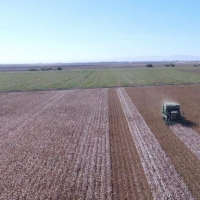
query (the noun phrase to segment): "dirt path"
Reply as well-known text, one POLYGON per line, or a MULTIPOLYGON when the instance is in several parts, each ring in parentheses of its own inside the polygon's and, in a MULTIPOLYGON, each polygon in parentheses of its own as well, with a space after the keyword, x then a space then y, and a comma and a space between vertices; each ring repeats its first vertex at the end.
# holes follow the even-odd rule
POLYGON ((149 184, 153 194, 154 199, 178 199, 183 200, 194 199, 184 182, 180 176, 177 172, 174 166, 166 155, 159 143, 136 108, 129 97, 124 89, 116 89, 122 106, 132 135, 134 141, 137 149, 140 156, 141 162, 145 172, 149 184))

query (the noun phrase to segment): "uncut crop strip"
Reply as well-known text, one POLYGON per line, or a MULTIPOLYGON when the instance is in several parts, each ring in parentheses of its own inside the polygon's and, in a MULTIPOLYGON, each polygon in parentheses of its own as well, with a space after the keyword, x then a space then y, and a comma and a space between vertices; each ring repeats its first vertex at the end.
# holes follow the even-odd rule
POLYGON ((73 176, 77 179, 72 179, 69 184, 75 181, 78 183, 77 186, 79 189, 80 187, 83 192, 87 191, 86 198, 89 199, 103 199, 105 198, 110 199, 112 190, 111 185, 111 177, 110 154, 109 136, 108 123, 108 109, 107 94, 107 90, 102 90, 101 95, 96 94, 96 104, 94 105, 93 112, 90 116, 90 124, 85 132, 87 133, 85 141, 82 141, 83 145, 82 144, 81 149, 78 153, 78 157, 81 158, 76 161, 75 166, 76 171, 74 171, 73 176), (77 177, 77 172, 81 164, 84 168, 82 175, 81 172, 77 177))
POLYGON ((17 127, 11 137, 4 138, 7 145, 4 146, 4 152, 0 154, 0 159, 4 161, 0 163, 0 180, 1 184, 0 191, 0 198, 5 199, 17 199, 21 198, 30 199, 76 199, 80 198, 85 199, 111 199, 111 193, 112 189, 111 184, 110 149, 109 143, 108 116, 107 90, 79 90, 75 91, 70 91, 54 92, 59 96, 58 100, 47 106, 40 113, 35 115, 33 120, 28 121, 26 125, 22 126, 20 131, 17 127))
POLYGON ((50 103, 57 97, 59 93, 51 92, 38 92, 34 93, 32 92, 29 92, 25 93, 16 93, 0 94, 0 106, 1 104, 0 116, 1 120, 0 121, 0 132, 5 134, 5 131, 9 131, 10 129, 14 129, 20 125, 24 122, 28 122, 27 121, 28 118, 32 118, 33 113, 39 112, 42 109, 50 103))
POLYGON ((188 127, 184 127, 181 125, 175 125, 171 126, 171 128, 172 130, 180 140, 185 143, 188 148, 200 159, 200 134, 199 134, 195 131, 192 129, 188 127))
POLYGON ((177 172, 175 168, 163 150, 153 134, 136 108, 127 94, 124 89, 117 89, 118 95, 123 109, 133 138, 137 149, 149 184, 153 194, 154 199, 178 199, 183 200, 194 199, 184 182, 177 172))
MULTIPOLYGON (((14 176, 16 179, 18 172, 16 175, 15 172, 19 170, 16 168, 22 168, 23 163, 25 165, 27 164, 22 162, 27 159, 29 164, 32 156, 31 154, 35 149, 37 143, 39 139, 44 138, 46 130, 39 130, 41 135, 37 135, 37 132, 33 134, 33 129, 40 123, 45 123, 44 119, 48 117, 47 113, 47 109, 52 109, 54 103, 58 103, 55 101, 58 100, 66 93, 62 92, 50 92, 47 96, 39 95, 40 102, 37 98, 39 93, 35 93, 36 99, 33 94, 32 98, 39 104, 33 107, 33 109, 29 109, 29 111, 24 113, 17 113, 22 115, 15 121, 10 120, 10 127, 12 128, 5 131, 1 129, 0 133, 1 149, 0 158, 2 162, 0 164, 0 171, 2 176, 0 178, 2 184, 1 185, 3 189, 7 189, 6 183, 4 186, 4 178, 6 178, 5 181, 10 184, 17 185, 19 181, 22 182, 27 180, 23 180, 23 175, 17 178, 19 179, 14 182, 14 176), (5 164, 11 162, 12 164, 5 164), (50 98, 46 98, 50 95, 50 98)), ((24 95, 27 96, 29 95, 24 93, 23 94, 20 99, 25 100, 24 95)), ((14 197, 15 190, 15 188, 10 195, 14 197)), ((34 156, 34 160, 38 156, 36 151, 34 156)), ((38 167, 37 163, 34 163, 34 167, 38 167)), ((25 166, 24 171, 25 173, 28 169, 27 170, 25 166)), ((28 173, 25 177, 29 179, 28 173)), ((7 197, 3 199, 10 199, 10 197, 7 197)), ((24 103, 25 108, 28 107, 24 103)), ((24 194, 21 192, 21 197, 24 194)), ((34 102, 31 106, 35 104, 35 101, 34 102)), ((11 115, 7 117, 13 117, 11 115)), ((1 193, 3 196, 3 192, 0 192, 1 193)))
MULTIPOLYGON (((0 133, 1 137, 0 143, 0 147, 2 150, 2 154, 5 148, 3 147, 7 145, 7 139, 9 144, 9 142, 11 138, 15 140, 16 141, 23 138, 24 134, 21 134, 22 130, 25 131, 29 130, 29 126, 31 129, 33 121, 37 120, 37 117, 46 112, 47 108, 51 107, 54 103, 58 101, 65 94, 62 92, 58 92, 53 94, 52 96, 51 92, 50 91, 51 96, 45 101, 46 94, 43 98, 38 98, 36 94, 37 98, 33 99, 36 101, 33 101, 29 104, 27 104, 33 108, 31 110, 30 107, 28 111, 23 113, 18 113, 22 116, 18 115, 13 121, 12 117, 14 116, 10 115, 6 116, 6 120, 4 121, 4 125, 5 126, 1 125, 0 133)), ((23 96, 22 94, 22 98, 23 100, 23 96)), ((24 107, 27 108, 27 107, 28 106, 24 107)))
POLYGON ((109 115, 110 133, 111 155, 112 175, 113 195, 113 199, 119 199, 144 200, 148 200, 153 199, 150 188, 147 181, 139 156, 131 135, 127 122, 116 91, 115 89, 109 89, 109 96, 108 100, 109 104, 109 115))

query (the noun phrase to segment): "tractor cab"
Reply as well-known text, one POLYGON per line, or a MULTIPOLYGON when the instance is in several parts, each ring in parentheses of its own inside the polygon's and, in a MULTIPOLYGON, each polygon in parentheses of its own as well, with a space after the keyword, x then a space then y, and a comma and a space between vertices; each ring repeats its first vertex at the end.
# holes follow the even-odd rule
POLYGON ((181 120, 180 108, 180 104, 173 102, 166 102, 168 103, 164 103, 162 107, 162 115, 164 120, 169 121, 174 121, 181 120))

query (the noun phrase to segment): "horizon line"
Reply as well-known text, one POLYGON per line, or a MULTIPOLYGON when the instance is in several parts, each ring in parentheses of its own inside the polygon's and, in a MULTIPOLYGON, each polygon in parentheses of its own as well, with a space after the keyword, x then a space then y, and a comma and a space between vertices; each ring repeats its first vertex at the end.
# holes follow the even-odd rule
POLYGON ((139 63, 152 62, 200 62, 200 59, 196 59, 192 60, 193 59, 189 60, 191 59, 181 60, 176 59, 174 60, 146 60, 130 61, 126 60, 122 61, 113 61, 115 60, 111 61, 82 61, 66 62, 28 62, 24 63, 26 62, 14 63, 0 63, 0 65, 24 65, 35 64, 39 65, 46 64, 79 64, 96 63, 136 63, 141 62, 139 63))

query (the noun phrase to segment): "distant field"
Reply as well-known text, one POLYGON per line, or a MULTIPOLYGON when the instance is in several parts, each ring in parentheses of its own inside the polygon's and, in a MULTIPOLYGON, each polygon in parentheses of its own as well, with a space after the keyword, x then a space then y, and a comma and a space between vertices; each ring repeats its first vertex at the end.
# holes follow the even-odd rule
POLYGON ((182 68, 178 67, 172 68, 162 67, 160 68, 138 68, 104 69, 92 69, 72 70, 54 71, 22 72, 0 72, 0 91, 13 91, 36 90, 61 89, 87 88, 102 87, 125 86, 148 85, 155 85, 178 84, 200 83, 200 73, 190 73, 198 69, 194 67, 186 67, 182 68))

